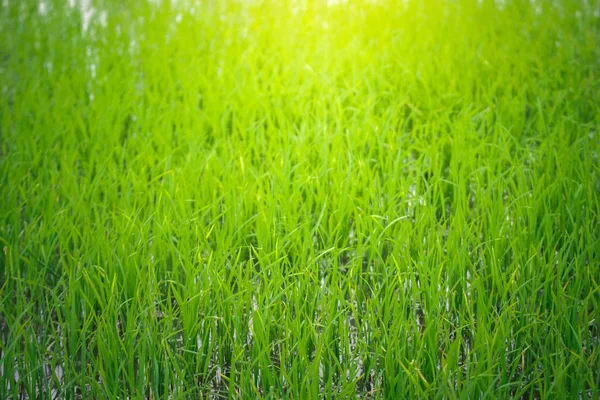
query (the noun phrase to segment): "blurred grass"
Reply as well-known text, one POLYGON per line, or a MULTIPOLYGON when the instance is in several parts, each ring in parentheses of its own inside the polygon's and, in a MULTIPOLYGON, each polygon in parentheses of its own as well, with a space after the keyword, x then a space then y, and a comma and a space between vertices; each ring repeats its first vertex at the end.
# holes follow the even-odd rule
POLYGON ((600 2, 594 1, 388 1, 328 3, 317 1, 61 1, 5 0, 0 7, 0 279, 0 398, 65 398, 313 398, 317 397, 430 398, 598 398, 600 385, 598 315, 600 310, 599 175, 600 2))

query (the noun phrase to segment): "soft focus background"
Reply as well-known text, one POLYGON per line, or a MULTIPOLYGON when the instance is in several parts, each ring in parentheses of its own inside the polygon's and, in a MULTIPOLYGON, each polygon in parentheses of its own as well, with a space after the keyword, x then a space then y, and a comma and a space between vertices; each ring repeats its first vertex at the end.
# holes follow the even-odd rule
POLYGON ((593 0, 511 0, 297 1, 1 0, 0 17, 0 398, 363 398, 600 398, 600 306, 600 2, 593 0))

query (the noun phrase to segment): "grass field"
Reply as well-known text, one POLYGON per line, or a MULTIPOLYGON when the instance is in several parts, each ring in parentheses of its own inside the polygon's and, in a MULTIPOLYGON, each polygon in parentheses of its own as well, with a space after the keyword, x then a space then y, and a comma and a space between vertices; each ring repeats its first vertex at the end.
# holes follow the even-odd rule
POLYGON ((600 399, 600 1, 407 0, 403 1, 233 0, 2 0, 0 12, 0 398, 146 398, 450 398, 600 399))

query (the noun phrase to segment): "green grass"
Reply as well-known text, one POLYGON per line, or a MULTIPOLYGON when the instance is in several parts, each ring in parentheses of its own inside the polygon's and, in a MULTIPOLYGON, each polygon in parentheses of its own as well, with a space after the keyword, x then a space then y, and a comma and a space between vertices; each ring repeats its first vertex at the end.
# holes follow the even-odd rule
POLYGON ((217 397, 244 398, 600 398, 600 3, 596 1, 442 0, 353 2, 330 5, 318 0, 212 1, 92 0, 93 12, 62 0, 3 0, 0 13, 0 398, 194 398, 217 397))

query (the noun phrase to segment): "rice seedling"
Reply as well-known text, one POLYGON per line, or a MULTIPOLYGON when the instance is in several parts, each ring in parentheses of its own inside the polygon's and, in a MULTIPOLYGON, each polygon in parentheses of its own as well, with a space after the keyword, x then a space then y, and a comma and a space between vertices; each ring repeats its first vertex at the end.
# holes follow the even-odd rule
POLYGON ((0 398, 541 398, 600 398, 600 165, 600 3, 595 0, 424 0, 420 1, 220 0, 3 0, 0 11, 0 398))

